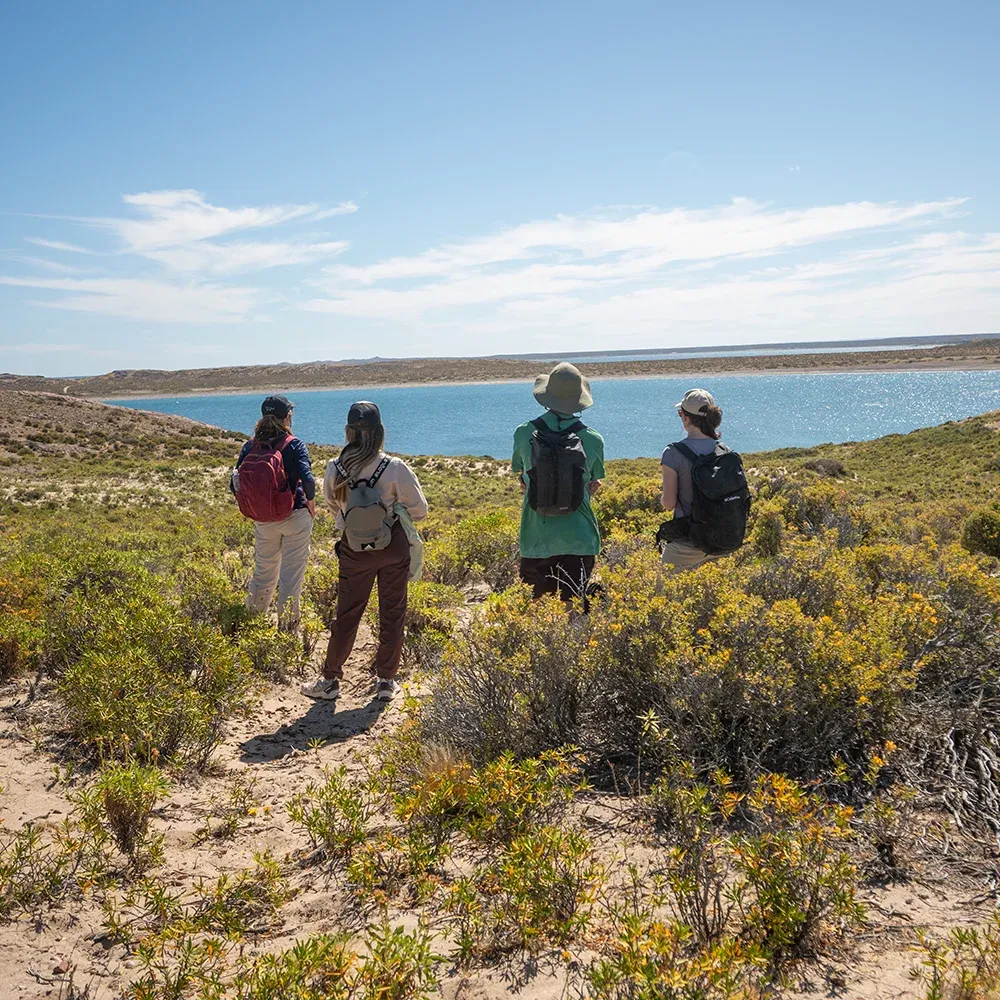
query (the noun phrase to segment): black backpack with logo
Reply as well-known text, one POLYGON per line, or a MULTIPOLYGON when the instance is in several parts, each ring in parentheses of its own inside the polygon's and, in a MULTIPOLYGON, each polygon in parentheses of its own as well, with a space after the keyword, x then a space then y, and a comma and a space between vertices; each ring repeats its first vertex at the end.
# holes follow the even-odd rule
POLYGON ((528 504, 534 511, 546 516, 560 516, 575 513, 583 503, 586 480, 587 459, 579 432, 586 428, 579 420, 563 430, 552 430, 542 417, 531 422, 534 429, 531 439, 531 467, 528 471, 528 504))
POLYGON ((672 445, 692 463, 692 475, 693 497, 689 538, 696 547, 709 554, 729 553, 739 548, 744 543, 751 500, 740 455, 719 442, 712 454, 698 455, 682 441, 672 445))

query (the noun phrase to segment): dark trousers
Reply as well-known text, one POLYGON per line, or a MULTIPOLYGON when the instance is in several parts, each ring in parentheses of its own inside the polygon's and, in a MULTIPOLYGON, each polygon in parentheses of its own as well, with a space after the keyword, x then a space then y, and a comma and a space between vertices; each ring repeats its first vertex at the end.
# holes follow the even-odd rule
POLYGON ((533 597, 537 599, 546 594, 558 594, 563 601, 569 601, 576 597, 585 599, 589 579, 595 566, 595 556, 559 555, 546 558, 522 558, 520 562, 520 579, 533 588, 533 597))
POLYGON ((376 580, 378 584, 379 618, 379 637, 374 669, 378 678, 393 678, 397 673, 402 652, 410 560, 409 542, 402 526, 397 523, 393 528, 391 542, 385 549, 357 552, 349 548, 345 539, 338 545, 339 571, 337 614, 328 649, 323 673, 326 679, 342 678, 344 665, 353 649, 358 629, 376 580))

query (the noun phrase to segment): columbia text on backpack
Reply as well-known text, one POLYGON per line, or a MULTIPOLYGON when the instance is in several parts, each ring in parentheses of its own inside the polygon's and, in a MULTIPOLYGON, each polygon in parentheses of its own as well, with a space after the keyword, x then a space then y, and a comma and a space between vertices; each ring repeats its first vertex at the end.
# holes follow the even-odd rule
POLYGON ((682 441, 672 445, 692 463, 693 500, 690 521, 690 540, 696 547, 709 554, 721 554, 735 551, 744 543, 751 500, 741 457, 720 442, 712 454, 699 456, 682 441))
MULTIPOLYGON (((355 551, 384 549, 390 544, 395 516, 379 495, 376 485, 390 463, 390 458, 385 456, 369 479, 351 481, 348 485, 349 490, 344 511, 345 536, 349 547, 355 551)), ((337 461, 334 467, 343 479, 349 478, 344 468, 337 461)))
POLYGON ((290 434, 275 442, 254 442, 238 469, 234 471, 235 494, 240 511, 244 516, 262 523, 281 521, 290 516, 294 508, 295 494, 289 487, 282 451, 293 438, 290 434))
POLYGON ((542 417, 531 422, 534 429, 531 439, 531 467, 528 471, 528 503, 531 508, 544 516, 558 516, 572 514, 582 506, 586 484, 587 459, 579 432, 586 428, 580 420, 563 430, 552 430, 542 417))

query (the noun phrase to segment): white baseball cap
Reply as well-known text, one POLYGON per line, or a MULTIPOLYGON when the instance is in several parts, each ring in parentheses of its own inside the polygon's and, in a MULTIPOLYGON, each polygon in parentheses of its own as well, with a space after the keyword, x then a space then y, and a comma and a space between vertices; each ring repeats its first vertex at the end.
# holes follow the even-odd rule
POLYGON ((716 405, 714 398, 707 390, 695 388, 686 392, 682 400, 675 405, 675 409, 682 410, 693 415, 700 415, 705 413, 709 407, 716 405))

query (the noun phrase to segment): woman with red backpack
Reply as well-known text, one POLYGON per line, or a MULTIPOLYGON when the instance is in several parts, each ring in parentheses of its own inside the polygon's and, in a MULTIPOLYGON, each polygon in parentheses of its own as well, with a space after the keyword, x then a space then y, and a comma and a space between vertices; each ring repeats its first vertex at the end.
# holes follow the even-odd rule
POLYGON ((316 487, 307 446, 291 434, 293 405, 284 395, 270 395, 261 404, 261 418, 256 425, 252 439, 246 442, 238 457, 230 485, 242 513, 255 522, 255 566, 247 597, 247 607, 262 614, 268 610, 276 585, 278 589, 278 618, 281 627, 291 630, 298 625, 300 597, 309 556, 310 541, 316 509, 314 500, 316 487))
POLYGON ((374 584, 378 583, 379 631, 374 667, 376 677, 374 695, 378 701, 392 701, 399 689, 395 679, 402 653, 409 580, 418 562, 411 568, 411 545, 420 546, 413 523, 427 514, 427 503, 415 474, 406 463, 383 452, 385 432, 377 404, 361 400, 350 407, 345 430, 346 443, 337 459, 329 461, 324 478, 323 495, 336 514, 336 527, 344 532, 336 547, 339 560, 337 609, 322 676, 301 688, 303 695, 334 702, 340 697, 340 683, 374 584))

